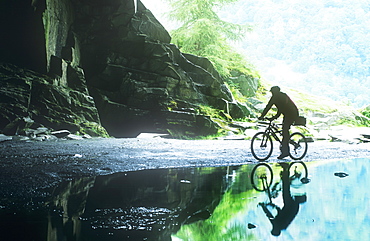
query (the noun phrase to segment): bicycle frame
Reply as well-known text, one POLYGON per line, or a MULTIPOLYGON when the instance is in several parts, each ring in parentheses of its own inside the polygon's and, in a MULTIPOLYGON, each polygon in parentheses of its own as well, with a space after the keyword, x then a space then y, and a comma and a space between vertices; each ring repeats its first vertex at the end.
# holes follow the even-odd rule
MULTIPOLYGON (((271 120, 268 124, 267 128, 266 126, 265 132, 268 136, 272 136, 274 139, 280 143, 282 142, 278 135, 277 134, 277 133, 281 135, 283 130, 279 129, 278 125, 274 123, 271 120)), ((263 122, 263 124, 267 124, 266 122, 263 122)), ((261 123, 262 125, 262 122, 261 123)))

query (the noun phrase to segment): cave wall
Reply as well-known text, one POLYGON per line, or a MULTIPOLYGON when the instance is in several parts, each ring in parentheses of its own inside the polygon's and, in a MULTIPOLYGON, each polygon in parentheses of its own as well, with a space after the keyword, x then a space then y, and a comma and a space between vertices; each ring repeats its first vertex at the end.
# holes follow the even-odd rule
POLYGON ((0 55, 0 129, 3 134, 10 135, 26 135, 34 137, 36 130, 40 128, 45 129, 50 133, 55 130, 68 130, 73 133, 103 136, 107 134, 106 130, 102 127, 96 106, 88 91, 83 70, 76 62, 71 61, 71 57, 65 54, 65 47, 67 43, 68 32, 73 21, 73 11, 69 1, 17 1, 2 1, 0 11, 1 19, 0 28, 2 32, 0 55))
MULTIPOLYGON (((244 115, 243 109, 236 104, 229 90, 208 59, 181 53, 175 45, 170 44, 171 37, 149 10, 139 0, 136 7, 134 0, 108 0, 104 1, 92 0, 62 0, 58 1, 48 0, 35 0, 27 4, 19 1, 3 0, 2 17, 7 19, 11 17, 8 8, 17 13, 19 8, 23 12, 10 24, 3 24, 2 29, 7 33, 13 33, 12 37, 2 43, 11 46, 7 51, 1 50, 1 62, 9 62, 48 75, 55 87, 76 91, 84 95, 93 97, 94 102, 92 107, 96 107, 98 115, 94 122, 103 125, 110 135, 118 137, 133 137, 142 132, 168 132, 175 136, 189 135, 188 136, 215 134, 219 127, 207 116, 199 114, 198 104, 213 106, 222 110, 233 109, 232 116, 238 118, 244 115), (22 26, 23 21, 30 21, 29 26, 22 26), (12 38, 17 39, 13 44, 12 38)), ((6 122, 12 122, 14 117, 5 117, 2 126, 7 126, 6 122)))
POLYGON ((0 29, 1 33, 0 42, 0 61, 14 64, 34 70, 42 73, 46 73, 46 64, 45 45, 44 28, 41 16, 46 8, 45 3, 41 1, 38 3, 35 1, 15 0, 2 0, 0 3, 0 29))

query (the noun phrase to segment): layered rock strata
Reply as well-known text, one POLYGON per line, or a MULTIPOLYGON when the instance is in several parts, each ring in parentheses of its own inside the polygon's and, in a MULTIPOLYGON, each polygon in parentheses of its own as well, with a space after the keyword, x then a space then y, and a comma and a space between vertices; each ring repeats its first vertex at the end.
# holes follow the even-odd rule
MULTIPOLYGON (((11 11, 6 7, 1 10, 3 18, 11 17, 9 12, 26 12, 16 20, 22 22, 31 22, 34 31, 29 32, 19 23, 12 29, 4 25, 5 35, 13 32, 24 31, 24 35, 17 34, 14 46, 9 39, 2 42, 10 47, 1 51, 1 62, 8 62, 48 75, 41 81, 32 81, 32 92, 30 84, 23 80, 24 94, 31 96, 38 94, 34 101, 33 106, 40 111, 37 116, 29 108, 29 100, 13 96, 11 101, 1 99, 3 108, 7 110, 2 113, 1 127, 3 128, 21 117, 34 116, 45 119, 37 122, 53 129, 65 127, 72 132, 81 130, 70 123, 81 126, 83 122, 71 120, 86 119, 90 123, 100 124, 114 137, 134 137, 143 132, 164 132, 177 136, 188 136, 207 135, 216 133, 219 127, 211 118, 200 111, 199 105, 210 106, 225 112, 233 117, 238 118, 250 113, 247 107, 238 105, 223 81, 208 59, 183 53, 174 45, 170 44, 170 35, 151 13, 140 1, 128 0, 109 0, 105 1, 67 0, 56 1, 50 0, 41 0, 26 4, 21 1, 12 1, 11 11), (18 107, 24 109, 21 115, 12 115, 15 101, 18 107), (61 102, 59 95, 69 96, 61 102), (32 46, 38 47, 30 53, 32 46), (32 41, 33 46, 26 45, 32 41), (77 101, 82 101, 89 104, 83 104, 77 101)), ((3 86, 10 85, 9 76, 2 78, 3 86)))

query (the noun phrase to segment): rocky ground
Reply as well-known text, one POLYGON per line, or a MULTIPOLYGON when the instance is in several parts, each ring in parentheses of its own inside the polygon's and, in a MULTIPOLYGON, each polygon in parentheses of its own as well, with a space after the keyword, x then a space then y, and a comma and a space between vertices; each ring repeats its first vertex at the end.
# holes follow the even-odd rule
MULTIPOLYGON (((80 177, 84 177, 139 170, 178 167, 215 166, 237 165, 255 163, 256 161, 250 153, 250 141, 244 140, 177 140, 154 137, 150 135, 142 135, 137 138, 116 139, 112 138, 97 138, 73 140, 34 141, 14 140, 3 136, 0 145, 0 196, 5 197, 28 197, 44 195, 45 188, 53 187, 62 181, 80 177)), ((309 149, 304 161, 317 161, 327 159, 342 159, 360 157, 366 157, 370 155, 369 143, 350 144, 341 142, 317 141, 309 144, 309 149)), ((274 162, 279 153, 276 149, 269 161, 274 162)))

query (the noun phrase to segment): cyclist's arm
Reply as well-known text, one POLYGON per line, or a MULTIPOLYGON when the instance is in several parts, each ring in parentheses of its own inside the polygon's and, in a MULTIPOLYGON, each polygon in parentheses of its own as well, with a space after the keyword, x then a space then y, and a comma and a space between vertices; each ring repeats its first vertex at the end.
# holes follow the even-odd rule
POLYGON ((280 113, 282 112, 278 110, 277 114, 274 116, 273 115, 273 120, 276 119, 278 119, 282 113, 280 113))
POLYGON ((259 119, 263 119, 264 117, 271 108, 274 103, 273 100, 273 98, 271 98, 263 111, 259 119))

